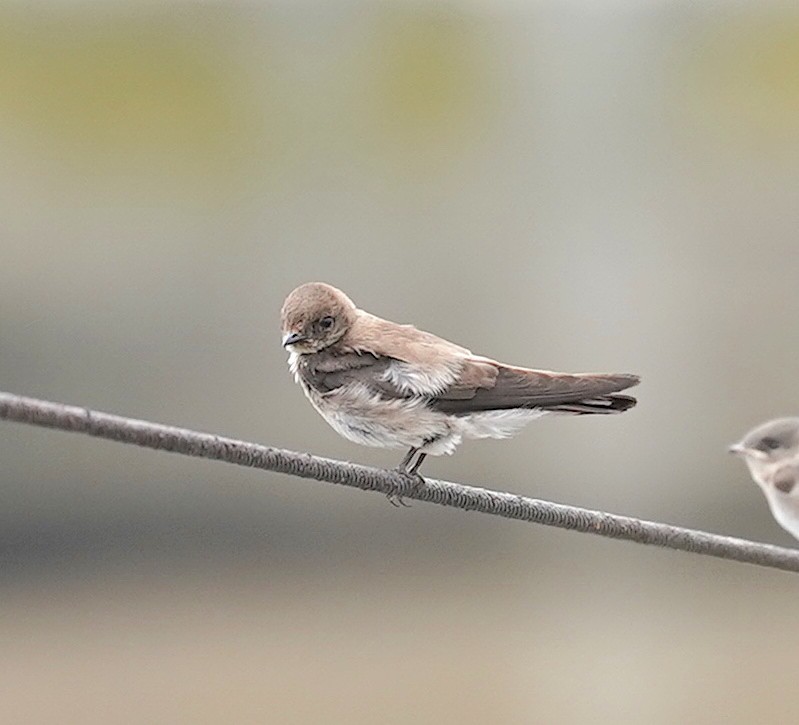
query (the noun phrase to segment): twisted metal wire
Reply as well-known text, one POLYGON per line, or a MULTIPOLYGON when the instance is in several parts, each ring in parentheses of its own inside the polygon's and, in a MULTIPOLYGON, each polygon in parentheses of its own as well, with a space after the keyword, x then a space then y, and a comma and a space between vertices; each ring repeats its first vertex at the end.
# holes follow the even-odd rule
POLYGON ((266 446, 205 433, 95 411, 88 409, 0 392, 0 419, 80 433, 109 440, 292 475, 430 503, 630 541, 790 571, 799 572, 799 551, 726 536, 530 498, 514 494, 432 479, 419 480, 394 471, 374 468, 266 446))

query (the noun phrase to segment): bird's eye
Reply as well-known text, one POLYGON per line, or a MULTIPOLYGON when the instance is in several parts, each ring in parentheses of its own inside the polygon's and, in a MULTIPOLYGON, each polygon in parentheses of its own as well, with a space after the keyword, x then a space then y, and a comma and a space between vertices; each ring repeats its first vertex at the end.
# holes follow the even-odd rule
POLYGON ((761 443, 762 447, 766 450, 775 450, 781 446, 780 442, 774 438, 768 437, 763 439, 761 443))
POLYGON ((331 316, 324 316, 319 322, 319 326, 323 329, 329 329, 333 326, 334 322, 334 318, 331 316))

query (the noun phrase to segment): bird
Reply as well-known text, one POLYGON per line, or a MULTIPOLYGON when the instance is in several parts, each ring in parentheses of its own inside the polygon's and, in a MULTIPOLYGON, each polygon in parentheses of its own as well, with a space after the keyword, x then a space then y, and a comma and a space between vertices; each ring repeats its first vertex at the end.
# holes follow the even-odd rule
POLYGON ((729 452, 739 456, 745 461, 752 477, 764 494, 772 514, 777 523, 795 538, 799 539, 799 467, 799 417, 787 417, 768 421, 751 430, 738 442, 729 447, 729 452))
POLYGON ((464 439, 505 438, 517 433, 526 423, 547 413, 583 414, 611 414, 625 411, 636 405, 636 398, 616 394, 639 383, 639 376, 628 374, 570 374, 512 366, 474 354, 464 347, 407 324, 394 323, 358 308, 344 292, 324 282, 311 282, 298 286, 287 296, 281 310, 282 345, 289 353, 289 369, 313 406, 336 432, 352 442, 376 448, 408 448, 396 471, 421 478, 418 470, 427 455, 452 454, 464 439))

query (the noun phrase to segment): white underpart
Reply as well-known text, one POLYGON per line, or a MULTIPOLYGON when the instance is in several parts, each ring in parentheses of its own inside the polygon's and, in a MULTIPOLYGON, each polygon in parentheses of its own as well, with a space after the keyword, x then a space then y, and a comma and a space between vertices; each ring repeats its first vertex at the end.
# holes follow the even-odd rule
POLYGON ((765 459, 759 459, 747 454, 745 460, 753 479, 758 485, 764 494, 772 514, 778 524, 799 540, 799 485, 787 494, 777 489, 772 483, 782 463, 772 463, 765 459))
POLYGON ((300 384, 301 382, 299 374, 299 369, 300 355, 295 352, 291 351, 289 352, 288 365, 289 369, 296 383, 300 384))
POLYGON ((308 395, 313 405, 331 426, 344 437, 362 445, 385 448, 418 448, 431 455, 451 455, 464 439, 505 438, 513 435, 529 422, 543 415, 546 411, 529 410, 486 411, 465 416, 450 415, 429 408, 423 398, 389 400, 372 392, 362 384, 352 384, 324 396, 308 395))
POLYGON ((764 492, 773 516, 778 523, 787 531, 799 540, 799 499, 792 493, 786 494, 769 485, 761 485, 761 488, 764 492))
POLYGON ((530 422, 547 414, 547 410, 535 409, 517 409, 486 411, 457 418, 461 424, 463 437, 471 439, 490 438, 506 438, 514 435, 530 422))
MULTIPOLYGON (((443 441, 452 439, 456 434, 448 423, 447 416, 428 408, 424 398, 388 399, 374 392, 361 383, 352 383, 321 396, 304 388, 307 396, 316 409, 340 435, 359 444, 382 448, 423 447, 426 441, 443 441)), ((440 452, 452 453, 461 438, 457 435, 457 441, 453 441, 440 452)))

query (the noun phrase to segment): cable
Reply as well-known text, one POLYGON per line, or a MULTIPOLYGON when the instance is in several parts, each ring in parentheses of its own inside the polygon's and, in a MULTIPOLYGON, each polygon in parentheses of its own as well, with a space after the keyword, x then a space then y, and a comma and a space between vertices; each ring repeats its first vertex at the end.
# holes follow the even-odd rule
POLYGON ((74 432, 120 442, 297 476, 447 506, 614 538, 790 571, 799 572, 799 551, 675 526, 539 500, 508 493, 432 479, 419 480, 394 471, 374 468, 256 444, 205 433, 128 418, 57 403, 0 392, 0 419, 74 432))

